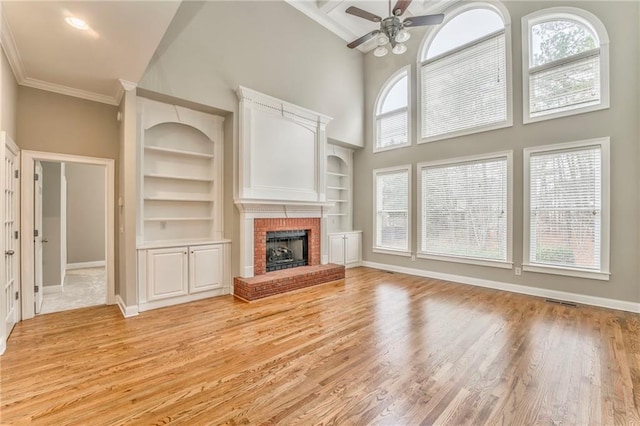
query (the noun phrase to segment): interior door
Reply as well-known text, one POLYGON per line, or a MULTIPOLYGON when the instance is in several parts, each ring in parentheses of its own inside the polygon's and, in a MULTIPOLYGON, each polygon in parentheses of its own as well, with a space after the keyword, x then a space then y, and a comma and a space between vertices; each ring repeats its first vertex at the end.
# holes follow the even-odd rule
POLYGON ((20 306, 18 285, 19 257, 18 223, 19 193, 18 176, 19 152, 16 145, 2 131, 2 139, 1 143, 4 149, 4 207, 4 265, 5 278, 4 282, 5 318, 5 336, 8 337, 20 316, 19 310, 20 306))
POLYGON ((43 300, 43 288, 42 284, 43 278, 43 255, 42 244, 47 241, 42 237, 42 191, 43 187, 42 182, 42 166, 40 162, 36 160, 34 172, 35 174, 34 179, 34 271, 35 313, 38 314, 40 313, 43 300))

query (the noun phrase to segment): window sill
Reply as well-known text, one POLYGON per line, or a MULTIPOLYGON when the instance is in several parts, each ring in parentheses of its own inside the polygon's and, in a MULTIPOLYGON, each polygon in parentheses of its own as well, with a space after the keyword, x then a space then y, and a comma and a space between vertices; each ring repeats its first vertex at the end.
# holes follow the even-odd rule
POLYGON ((577 108, 559 112, 536 116, 533 117, 529 115, 528 111, 525 111, 523 115, 523 124, 527 124, 539 122, 553 119, 565 117, 607 109, 610 107, 608 102, 602 102, 598 104, 585 107, 577 108))
POLYGON ((412 255, 411 252, 402 250, 396 250, 387 248, 373 247, 372 250, 375 253, 383 254, 387 254, 406 257, 410 257, 412 255))
POLYGON ((574 277, 592 279, 605 281, 609 281, 611 273, 607 272, 578 269, 545 265, 539 265, 523 264, 522 269, 527 272, 531 272, 551 274, 574 277))
POLYGON ((395 145, 384 147, 375 147, 374 145, 373 152, 373 153, 377 153, 389 151, 402 148, 410 147, 412 143, 407 143, 403 144, 395 145))
POLYGON ((487 126, 468 129, 457 131, 439 135, 428 137, 421 137, 417 144, 422 144, 427 143, 464 136, 495 130, 514 126, 513 125, 513 119, 509 117, 506 121, 487 126))
POLYGON ((504 269, 513 269, 513 263, 509 261, 498 261, 479 259, 460 257, 449 256, 435 255, 423 253, 418 253, 416 257, 423 259, 442 261, 449 262, 460 263, 483 266, 499 268, 504 269))

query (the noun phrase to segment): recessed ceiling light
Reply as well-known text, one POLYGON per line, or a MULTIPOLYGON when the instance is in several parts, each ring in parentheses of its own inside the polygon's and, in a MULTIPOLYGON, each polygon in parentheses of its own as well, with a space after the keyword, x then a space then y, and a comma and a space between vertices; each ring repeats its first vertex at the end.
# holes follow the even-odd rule
POLYGON ((82 30, 87 30, 90 28, 88 24, 83 20, 79 18, 71 16, 70 17, 66 17, 65 20, 69 25, 77 29, 82 30))

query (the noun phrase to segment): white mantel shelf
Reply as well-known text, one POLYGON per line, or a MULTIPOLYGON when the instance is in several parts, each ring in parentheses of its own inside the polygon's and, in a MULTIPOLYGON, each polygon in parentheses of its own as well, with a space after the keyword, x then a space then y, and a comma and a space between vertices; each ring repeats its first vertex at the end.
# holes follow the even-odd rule
POLYGON ((233 200, 240 212, 245 213, 270 211, 295 210, 316 210, 320 208, 331 208, 335 206, 335 202, 323 201, 306 201, 284 200, 274 200, 252 199, 244 199, 240 200, 233 200))

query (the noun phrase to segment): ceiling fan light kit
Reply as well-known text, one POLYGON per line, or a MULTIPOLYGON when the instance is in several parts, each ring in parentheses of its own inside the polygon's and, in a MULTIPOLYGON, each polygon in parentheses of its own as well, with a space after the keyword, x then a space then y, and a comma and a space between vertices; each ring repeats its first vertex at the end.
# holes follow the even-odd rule
POLYGON ((354 48, 375 37, 378 46, 374 51, 374 56, 379 57, 383 57, 388 53, 389 49, 386 45, 391 44, 391 51, 395 54, 401 54, 407 51, 407 46, 403 43, 410 39, 410 34, 406 28, 411 27, 430 25, 436 25, 442 23, 444 19, 444 14, 427 15, 411 17, 401 21, 399 17, 405 12, 412 0, 398 0, 393 9, 391 9, 391 0, 389 0, 389 10, 390 16, 383 19, 380 17, 357 7, 352 6, 346 9, 346 13, 374 22, 380 23, 380 29, 372 31, 346 45, 350 48, 354 48))

